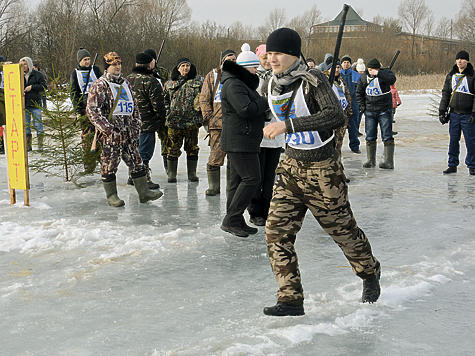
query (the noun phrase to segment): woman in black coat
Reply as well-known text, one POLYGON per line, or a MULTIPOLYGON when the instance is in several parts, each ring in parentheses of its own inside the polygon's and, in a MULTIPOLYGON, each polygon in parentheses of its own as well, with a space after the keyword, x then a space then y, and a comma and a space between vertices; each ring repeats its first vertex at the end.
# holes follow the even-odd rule
POLYGON ((259 159, 260 145, 263 135, 263 130, 268 104, 266 99, 261 97, 256 91, 260 81, 256 74, 259 63, 258 57, 245 44, 242 48, 243 52, 238 56, 236 63, 229 61, 224 62, 222 70, 221 82, 223 85, 221 93, 221 103, 223 115, 223 123, 221 141, 221 148, 227 155, 230 162, 230 184, 227 197, 226 214, 222 223, 221 229, 234 235, 242 237, 257 233, 257 229, 248 226, 245 221, 243 215, 261 181, 259 159))

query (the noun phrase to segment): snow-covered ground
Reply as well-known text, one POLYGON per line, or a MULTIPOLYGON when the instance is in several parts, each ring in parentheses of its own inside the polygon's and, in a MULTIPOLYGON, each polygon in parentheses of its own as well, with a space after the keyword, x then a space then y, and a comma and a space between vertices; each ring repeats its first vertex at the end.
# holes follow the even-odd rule
MULTIPOLYGON (((362 283, 352 272, 340 250, 308 213, 296 244, 306 293, 305 316, 277 318, 263 315, 262 308, 274 304, 277 286, 268 262, 263 227, 257 235, 241 240, 219 230, 225 207, 225 193, 215 197, 204 197, 207 188, 206 165, 209 149, 204 140, 200 139, 199 184, 186 181, 185 155, 180 158, 178 184, 167 183, 158 149, 151 163, 153 180, 161 184, 164 196, 157 201, 140 205, 134 188, 126 185, 127 169, 122 163, 118 174, 119 196, 127 202, 124 208, 108 207, 98 173, 80 180, 88 186, 82 189, 56 179, 31 174, 30 207, 23 206, 23 191, 17 191, 18 204, 10 206, 4 156, 0 157, 0 355, 95 355, 180 355, 455 355, 473 355, 473 316, 475 312, 475 179, 462 162, 458 174, 442 175, 447 164, 448 128, 427 115, 430 95, 402 95, 403 104, 396 113, 396 151, 394 171, 361 168, 366 156, 353 154, 344 143, 343 160, 348 178, 351 204, 359 224, 371 241, 375 254, 382 264, 382 296, 375 305, 360 303, 362 283)), ((382 159, 383 145, 378 143, 378 161, 382 159)), ((462 144, 461 161, 465 158, 465 148, 462 144)), ((222 187, 226 185, 222 169, 222 187)))

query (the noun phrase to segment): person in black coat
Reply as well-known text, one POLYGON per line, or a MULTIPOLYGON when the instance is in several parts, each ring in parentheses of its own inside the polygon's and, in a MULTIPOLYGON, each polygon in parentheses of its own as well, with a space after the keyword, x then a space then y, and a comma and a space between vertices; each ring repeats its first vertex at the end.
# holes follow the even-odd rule
POLYGON ((261 181, 259 158, 260 147, 268 104, 267 100, 259 95, 256 90, 259 84, 259 79, 256 73, 260 62, 258 57, 251 51, 249 45, 244 44, 242 53, 237 57, 237 62, 227 61, 223 63, 221 81, 223 85, 221 93, 223 118, 221 143, 221 148, 228 156, 230 163, 230 184, 227 197, 226 214, 222 223, 221 229, 236 236, 243 237, 257 233, 258 229, 250 227, 246 224, 243 215, 261 181))
POLYGON ((469 170, 469 175, 475 175, 475 79, 475 72, 473 67, 469 60, 469 54, 465 51, 459 51, 456 56, 456 63, 446 77, 445 83, 442 92, 442 96, 439 107, 439 120, 442 124, 449 123, 449 132, 450 138, 448 156, 448 168, 442 172, 448 174, 457 172, 457 167, 459 164, 460 142, 462 131, 464 136, 466 148, 466 154, 465 163, 469 170))
POLYGON ((74 109, 78 116, 78 121, 82 130, 81 137, 84 154, 84 161, 85 173, 92 173, 100 159, 100 154, 91 154, 91 146, 95 132, 95 128, 88 119, 86 113, 86 107, 89 89, 94 82, 103 75, 103 73, 98 66, 92 65, 90 53, 82 47, 78 50, 77 55, 78 67, 72 71, 70 78, 70 95, 71 101, 74 105, 74 109))
POLYGON ((42 96, 47 86, 46 80, 41 72, 39 72, 33 69, 33 63, 30 57, 24 57, 20 59, 20 64, 23 66, 25 83, 24 87, 25 95, 25 113, 27 141, 27 147, 28 151, 32 151, 32 135, 31 128, 33 125, 37 132, 38 144, 38 148, 41 150, 43 146, 43 131, 44 131, 41 117, 42 113, 42 96))

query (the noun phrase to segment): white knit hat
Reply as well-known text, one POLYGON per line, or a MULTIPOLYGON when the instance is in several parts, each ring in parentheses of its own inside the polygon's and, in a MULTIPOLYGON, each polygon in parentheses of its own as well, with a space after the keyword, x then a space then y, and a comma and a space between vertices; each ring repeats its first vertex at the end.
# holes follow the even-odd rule
POLYGON ((359 72, 361 72, 366 70, 366 67, 362 58, 358 58, 357 63, 356 70, 359 72))
POLYGON ((249 44, 247 43, 246 43, 242 45, 241 50, 242 52, 238 55, 236 63, 244 67, 258 67, 260 63, 258 56, 253 52, 252 52, 249 44))

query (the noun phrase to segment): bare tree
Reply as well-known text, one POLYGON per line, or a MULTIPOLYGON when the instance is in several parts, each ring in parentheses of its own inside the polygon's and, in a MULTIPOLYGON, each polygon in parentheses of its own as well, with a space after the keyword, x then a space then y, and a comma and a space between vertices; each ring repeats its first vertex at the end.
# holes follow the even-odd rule
POLYGON ((16 53, 13 47, 18 39, 23 37, 23 34, 27 33, 29 28, 24 26, 24 23, 21 27, 24 13, 27 12, 21 0, 0 0, 0 50, 3 55, 16 53))
POLYGON ((434 30, 434 35, 438 37, 445 38, 450 38, 451 36, 452 28, 451 30, 452 24, 452 20, 447 18, 448 17, 442 17, 437 23, 437 24, 434 30))
POLYGON ((304 46, 303 51, 307 52, 312 31, 313 26, 321 22, 321 12, 315 3, 309 10, 305 11, 303 15, 297 16, 288 22, 288 27, 295 29, 300 35, 304 46))
POLYGON ((424 26, 425 32, 425 34, 429 36, 433 35, 436 25, 436 21, 433 13, 430 13, 429 16, 428 16, 424 26))
POLYGON ((265 25, 269 32, 270 33, 279 28, 286 26, 287 22, 287 14, 286 16, 287 10, 284 8, 275 8, 269 12, 269 14, 266 19, 265 24, 265 25))
POLYGON ((429 8, 425 3, 425 0, 403 0, 398 8, 398 14, 401 20, 402 25, 409 30, 412 34, 412 57, 414 60, 415 54, 415 42, 416 34, 420 29, 423 24, 425 19, 430 15, 432 11, 429 8))
POLYGON ((475 24, 473 20, 475 15, 475 0, 464 0, 460 7, 461 9, 454 24, 453 29, 457 36, 462 40, 473 42, 475 41, 475 24))

